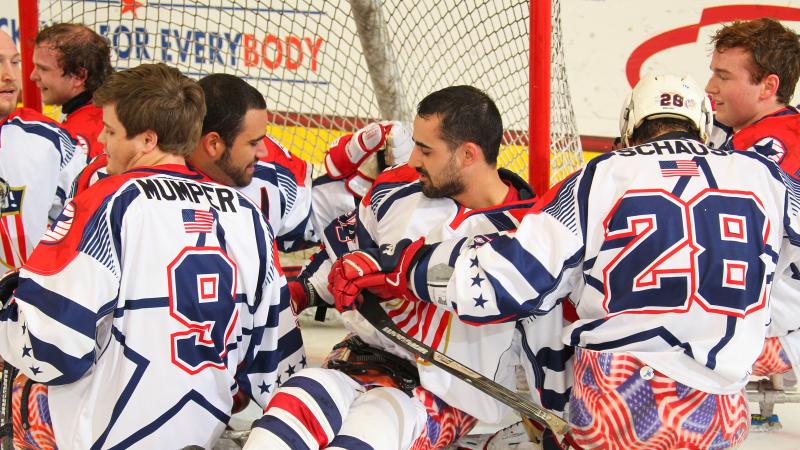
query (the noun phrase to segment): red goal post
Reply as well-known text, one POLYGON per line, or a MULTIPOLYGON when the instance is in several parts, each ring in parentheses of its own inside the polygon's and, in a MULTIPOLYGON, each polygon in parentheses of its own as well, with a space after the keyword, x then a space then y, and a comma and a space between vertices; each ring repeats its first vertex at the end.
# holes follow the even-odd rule
POLYGON ((330 0, 322 3, 309 0, 175 0, 168 2, 141 0, 19 0, 26 106, 41 108, 38 91, 30 81, 32 43, 39 24, 62 22, 84 23, 110 40, 113 64, 119 69, 149 62, 166 62, 197 78, 212 72, 227 72, 247 79, 265 95, 273 121, 267 131, 300 156, 318 165, 330 139, 380 118, 412 121, 416 103, 426 94, 450 84, 471 84, 484 90, 498 103, 506 130, 498 163, 529 179, 538 194, 580 166, 583 161, 566 75, 561 35, 560 0, 437 1, 433 0, 330 0))

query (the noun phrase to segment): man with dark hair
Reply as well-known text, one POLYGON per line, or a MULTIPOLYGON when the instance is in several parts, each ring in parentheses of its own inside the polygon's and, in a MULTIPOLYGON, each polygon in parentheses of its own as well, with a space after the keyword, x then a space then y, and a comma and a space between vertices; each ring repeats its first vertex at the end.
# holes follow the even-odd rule
MULTIPOLYGON (((800 40, 795 32, 772 19, 763 18, 754 20, 735 22, 720 29, 713 36, 714 51, 711 62, 712 75, 705 89, 716 104, 716 121, 725 126, 719 128, 725 132, 724 148, 755 151, 777 162, 785 172, 794 177, 800 177, 800 112, 790 105, 800 73, 800 40)), ((793 365, 800 363, 800 344, 794 344, 795 349, 790 349, 789 329, 781 325, 783 316, 778 314, 773 316, 762 353, 753 367, 753 374, 759 376, 772 376, 778 387, 782 385, 781 375, 791 372, 793 365)), ((763 430, 780 428, 779 418, 768 410, 753 415, 753 427, 763 430)))
POLYGON ((662 123, 652 128, 656 134, 639 136, 636 145, 598 157, 548 191, 521 221, 518 231, 436 243, 414 242, 380 258, 377 268, 359 262, 365 259, 356 252, 343 257, 333 285, 339 304, 357 306, 360 289, 384 290, 387 283, 403 285, 405 298, 414 298, 476 324, 495 324, 524 317, 545 315, 566 296, 576 307, 577 320, 562 331, 563 341, 576 347, 570 405, 571 440, 580 448, 735 448, 746 439, 749 423, 747 400, 743 390, 763 342, 771 308, 782 304, 789 323, 800 328, 800 306, 795 302, 799 283, 781 269, 800 260, 799 184, 761 154, 709 148, 693 138, 709 135, 710 101, 689 77, 662 75, 644 77, 636 86, 621 115, 621 134, 628 137, 650 120, 662 123), (769 290, 792 284, 795 296, 791 302, 769 290), (476 307, 472 298, 484 298, 483 307, 476 307))
POLYGON ((268 118, 264 97, 253 87, 238 77, 226 74, 213 74, 200 79, 199 84, 205 94, 207 111, 203 121, 202 136, 190 158, 191 163, 215 181, 235 187, 261 206, 263 213, 267 216, 275 234, 279 249, 286 252, 299 250, 315 243, 311 220, 311 167, 309 163, 293 155, 274 139, 265 134, 268 118))
MULTIPOLYGON (((324 448, 328 447, 394 449, 447 447, 469 431, 478 419, 495 424, 509 414, 509 408, 464 382, 415 358, 382 335, 355 310, 341 314, 347 328, 357 334, 334 347, 325 368, 307 368, 285 381, 252 432, 246 448, 324 448)), ((519 218, 534 203, 529 185, 511 172, 495 167, 503 131, 500 113, 486 94, 471 86, 453 86, 433 93, 421 101, 413 130, 414 147, 407 163, 382 172, 350 221, 340 222, 340 236, 353 236, 350 247, 360 248, 367 261, 374 261, 379 252, 423 237, 428 242, 515 229, 519 218)), ((514 390, 516 383, 515 367, 522 364, 531 383, 533 398, 551 408, 563 412, 568 388, 564 369, 569 353, 557 339, 564 322, 558 305, 554 314, 523 333, 512 323, 483 327, 467 325, 425 303, 398 297, 382 306, 402 330, 473 369, 514 390)), ((325 247, 335 247, 336 236, 325 233, 325 247)), ((336 262, 333 272, 342 269, 336 262)))
POLYGON ((272 231, 255 204, 232 188, 214 182, 184 163, 199 141, 205 107, 203 90, 192 80, 164 64, 147 64, 112 74, 93 97, 103 111, 104 130, 100 138, 108 155, 108 176, 72 199, 22 270, 18 287, 0 314, 0 355, 31 379, 49 385, 49 411, 59 448, 181 448, 192 445, 211 448, 229 422, 235 393, 240 389, 265 406, 284 355, 278 336, 278 306, 289 303, 285 280, 278 269, 272 231))
POLYGON ((86 147, 89 160, 103 153, 103 145, 97 141, 102 128, 102 114, 99 108, 92 103, 92 96, 95 90, 99 88, 112 71, 109 46, 107 41, 92 30, 82 25, 67 23, 58 23, 44 28, 38 33, 33 54, 34 68, 31 74, 31 78, 40 90, 45 104, 61 106, 63 126, 80 139, 86 147))

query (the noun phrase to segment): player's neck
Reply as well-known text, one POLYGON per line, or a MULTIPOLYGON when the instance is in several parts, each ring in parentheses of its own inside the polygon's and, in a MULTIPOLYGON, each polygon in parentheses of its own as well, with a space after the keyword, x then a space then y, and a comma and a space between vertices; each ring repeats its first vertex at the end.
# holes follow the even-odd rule
POLYGON ((734 127, 734 132, 738 132, 739 130, 747 127, 757 122, 762 119, 775 113, 787 107, 789 105, 782 103, 778 102, 777 99, 764 103, 760 105, 753 116, 752 120, 749 121, 744 125, 738 128, 734 127))
POLYGON ((161 151, 155 151, 144 154, 133 163, 132 167, 149 167, 165 165, 186 165, 185 157, 174 154, 161 151))
POLYGON ((487 165, 479 171, 479 173, 468 174, 464 177, 465 185, 464 191, 453 198, 460 204, 471 209, 478 209, 496 206, 502 204, 508 194, 509 186, 504 183, 500 177, 495 167, 487 165))

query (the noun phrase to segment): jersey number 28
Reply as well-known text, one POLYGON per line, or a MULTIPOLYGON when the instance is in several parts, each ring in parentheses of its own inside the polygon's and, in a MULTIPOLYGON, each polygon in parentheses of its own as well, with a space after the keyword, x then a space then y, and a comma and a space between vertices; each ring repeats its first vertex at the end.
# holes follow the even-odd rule
POLYGON ((620 200, 605 220, 606 235, 600 251, 620 249, 603 270, 605 291, 604 306, 608 314, 681 312, 689 309, 695 301, 708 311, 725 315, 743 317, 765 304, 766 248, 765 240, 770 224, 759 199, 753 193, 712 189, 707 189, 687 201, 663 190, 628 191, 620 200))

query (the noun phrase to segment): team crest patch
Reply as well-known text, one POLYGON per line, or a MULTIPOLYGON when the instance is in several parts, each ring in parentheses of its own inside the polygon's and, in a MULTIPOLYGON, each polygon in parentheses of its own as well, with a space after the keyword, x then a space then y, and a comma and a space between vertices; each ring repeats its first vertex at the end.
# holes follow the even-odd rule
POLYGON ((785 145, 778 139, 774 137, 766 137, 755 143, 752 147, 753 150, 762 155, 779 164, 782 162, 785 156, 785 145))
POLYGON ((18 215, 21 212, 25 189, 25 186, 13 187, 8 185, 8 184, 4 179, 0 178, 0 216, 18 215))
POLYGON ((335 229, 337 240, 342 243, 346 243, 355 240, 356 230, 356 221, 355 210, 348 213, 337 217, 336 222, 335 229))

